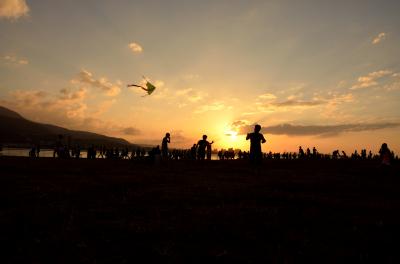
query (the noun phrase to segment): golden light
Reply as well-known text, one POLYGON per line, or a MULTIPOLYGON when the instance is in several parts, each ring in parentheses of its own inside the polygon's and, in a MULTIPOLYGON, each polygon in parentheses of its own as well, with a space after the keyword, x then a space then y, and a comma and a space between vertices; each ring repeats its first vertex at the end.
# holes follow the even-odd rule
POLYGON ((229 137, 231 139, 229 140, 235 141, 237 140, 238 132, 231 130, 229 130, 225 132, 225 135, 229 137))
POLYGON ((224 149, 235 148, 233 149, 239 148, 244 150, 248 148, 246 140, 244 135, 239 134, 234 127, 231 126, 232 122, 227 120, 227 116, 218 116, 216 115, 207 120, 213 120, 212 129, 215 134, 210 136, 216 138, 214 148, 219 149, 223 148, 224 149))

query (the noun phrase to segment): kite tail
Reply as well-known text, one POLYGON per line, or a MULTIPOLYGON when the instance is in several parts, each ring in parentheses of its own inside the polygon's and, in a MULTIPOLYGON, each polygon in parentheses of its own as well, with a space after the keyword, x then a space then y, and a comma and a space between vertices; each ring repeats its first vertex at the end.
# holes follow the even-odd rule
POLYGON ((144 87, 139 85, 131 84, 132 85, 127 85, 127 87, 137 87, 141 88, 146 91, 148 90, 144 87))

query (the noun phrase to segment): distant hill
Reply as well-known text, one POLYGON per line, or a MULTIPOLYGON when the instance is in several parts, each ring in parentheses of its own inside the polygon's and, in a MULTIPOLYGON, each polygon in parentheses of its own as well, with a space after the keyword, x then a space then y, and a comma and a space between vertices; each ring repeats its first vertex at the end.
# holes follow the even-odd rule
POLYGON ((4 107, 0 106, 0 116, 3 117, 18 118, 23 119, 23 117, 16 112, 13 111, 4 107))
POLYGON ((63 136, 64 145, 69 143, 73 145, 78 144, 83 147, 86 147, 92 145, 103 145, 116 147, 137 146, 121 138, 110 137, 90 132, 70 130, 62 127, 47 124, 43 124, 31 121, 24 118, 19 114, 7 108, 0 106, 0 142, 2 145, 25 146, 29 146, 33 144, 40 144, 44 147, 47 146, 52 147, 60 134, 63 136))

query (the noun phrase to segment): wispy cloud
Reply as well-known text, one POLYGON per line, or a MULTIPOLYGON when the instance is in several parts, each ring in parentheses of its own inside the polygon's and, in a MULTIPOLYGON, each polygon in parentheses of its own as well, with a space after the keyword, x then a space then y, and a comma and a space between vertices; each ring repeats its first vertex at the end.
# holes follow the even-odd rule
POLYGON ((174 144, 182 145, 186 145, 186 146, 192 143, 193 142, 190 138, 186 137, 183 131, 181 130, 174 130, 172 131, 171 132, 171 139, 174 144))
POLYGON ((262 102, 256 102, 256 110, 259 112, 265 112, 265 113, 269 112, 284 111, 288 111, 294 109, 305 109, 318 106, 323 105, 328 103, 328 101, 322 100, 312 100, 308 101, 302 100, 296 100, 293 99, 289 100, 282 101, 262 102))
POLYGON ((70 89, 65 88, 60 90, 59 99, 62 100, 81 100, 85 99, 87 94, 87 90, 83 88, 73 91, 70 89))
POLYGON ((278 98, 273 94, 269 93, 264 93, 266 94, 262 94, 258 96, 258 99, 265 100, 274 100, 278 98))
POLYGON ((8 19, 15 20, 23 16, 27 16, 30 10, 25 0, 0 0, 0 18, 4 18, 8 19))
POLYGON ((143 47, 139 44, 135 42, 133 42, 128 45, 129 47, 132 51, 132 52, 137 53, 142 53, 143 51, 143 47))
POLYGON ((186 81, 191 80, 196 80, 200 78, 200 75, 196 74, 186 74, 182 76, 183 81, 184 80, 188 80, 186 81))
POLYGON ((17 56, 11 55, 7 55, 3 57, 3 59, 6 64, 13 65, 28 65, 29 63, 29 61, 25 58, 18 58, 17 56))
POLYGON ((398 81, 395 81, 384 86, 383 89, 388 92, 396 91, 400 91, 400 80, 396 80, 398 81))
POLYGON ((303 100, 298 98, 303 97, 302 93, 288 96, 286 100, 278 100, 278 97, 275 95, 270 93, 266 93, 258 96, 255 103, 257 111, 262 112, 270 112, 294 109, 300 109, 300 108, 304 109, 317 106, 329 103, 324 99, 314 98, 311 100, 303 100))
POLYGON ((134 127, 128 127, 124 128, 120 131, 123 133, 121 134, 128 135, 132 136, 141 134, 140 130, 134 127))
POLYGON ((91 116, 98 118, 100 116, 105 113, 109 111, 110 109, 117 101, 114 97, 113 99, 105 100, 97 104, 98 105, 96 109, 91 113, 91 116))
POLYGON ((233 108, 232 107, 225 105, 226 104, 222 101, 214 101, 213 103, 209 104, 202 105, 197 108, 194 112, 195 114, 199 114, 211 111, 219 111, 229 109, 233 108))
POLYGON ((384 77, 389 76, 392 74, 392 71, 386 70, 379 70, 381 71, 377 71, 369 73, 368 75, 359 77, 356 84, 355 84, 349 89, 354 90, 361 89, 370 87, 378 85, 378 80, 384 77))
POLYGON ((185 88, 187 89, 183 89, 176 91, 176 96, 179 97, 184 98, 189 101, 193 103, 204 99, 207 95, 207 93, 200 91, 198 91, 192 88, 185 88))
POLYGON ((82 71, 78 74, 78 78, 72 81, 72 83, 75 83, 86 84, 99 89, 103 91, 108 96, 116 96, 120 93, 122 84, 119 80, 114 84, 108 81, 108 79, 104 77, 97 79, 94 78, 92 73, 86 70, 80 70, 82 71))
POLYGON ((136 136, 141 132, 133 127, 111 121, 103 120, 100 115, 108 111, 111 106, 116 102, 116 98, 99 101, 94 107, 87 103, 87 100, 94 95, 90 94, 88 89, 81 87, 77 88, 68 88, 62 89, 55 93, 38 90, 16 90, 10 93, 8 98, 4 99, 0 99, 0 104, 21 113, 24 117, 37 122, 53 124, 65 127, 71 129, 75 129, 95 132, 115 136, 136 136))
POLYGON ((83 88, 73 90, 67 89, 62 89, 56 94, 51 94, 47 92, 38 90, 17 90, 10 93, 10 98, 2 101, 5 106, 27 114, 36 118, 35 121, 55 123, 60 125, 64 124, 72 124, 79 119, 84 118, 87 109, 87 105, 84 101, 88 92, 83 88))
POLYGON ((372 43, 374 45, 375 45, 381 42, 386 39, 387 34, 383 32, 379 33, 376 37, 373 38, 372 43))
POLYGON ((272 106, 279 107, 309 107, 321 105, 326 103, 325 101, 319 100, 308 101, 298 100, 287 100, 287 101, 271 103, 272 106))
MULTIPOLYGON (((277 135, 300 136, 316 136, 327 137, 336 136, 343 133, 356 132, 372 131, 384 129, 389 128, 395 128, 400 127, 400 123, 375 123, 361 124, 354 123, 352 124, 326 125, 303 125, 281 124, 273 126, 263 127, 262 129, 262 133, 277 135)), ((232 129, 240 134, 246 134, 254 130, 254 125, 250 125, 248 121, 237 120, 231 124, 232 129)))

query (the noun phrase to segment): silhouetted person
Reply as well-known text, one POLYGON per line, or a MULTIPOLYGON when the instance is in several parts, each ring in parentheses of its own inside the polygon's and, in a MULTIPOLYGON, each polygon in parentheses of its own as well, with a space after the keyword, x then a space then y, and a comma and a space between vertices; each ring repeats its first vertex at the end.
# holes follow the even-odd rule
POLYGON ((366 159, 367 157, 367 150, 366 149, 362 149, 361 152, 361 159, 366 159))
POLYGON ((160 146, 158 145, 154 148, 153 148, 151 152, 153 153, 148 156, 153 156, 152 158, 154 163, 156 164, 160 164, 159 163, 161 159, 161 157, 162 151, 161 153, 160 146))
POLYGON ((299 158, 304 158, 305 154, 304 156, 304 151, 300 145, 299 148, 299 158))
POLYGON ((195 144, 194 143, 190 150, 190 158, 194 160, 196 159, 196 151, 197 145, 195 144))
POLYGON ((261 126, 259 125, 255 125, 254 132, 252 133, 247 134, 246 139, 246 140, 250 140, 250 160, 252 163, 256 165, 261 163, 262 159, 262 155, 261 144, 266 142, 265 138, 264 137, 260 132, 261 130, 261 126))
POLYGON ((79 145, 77 145, 75 149, 75 153, 73 154, 75 154, 75 158, 77 159, 81 158, 80 157, 81 150, 79 145))
POLYGON ((316 158, 317 156, 317 151, 315 147, 313 147, 312 154, 313 158, 316 158))
POLYGON ((39 143, 36 147, 36 156, 39 157, 41 149, 40 150, 40 146, 39 143))
POLYGON ((212 150, 212 145, 214 142, 213 140, 212 142, 208 142, 207 147, 206 145, 207 160, 211 160, 212 150))
MULTIPOLYGON (((140 152, 140 156, 143 157, 145 157, 146 153, 146 151, 143 147, 140 152)), ((159 149, 159 146, 158 147, 159 149)))
POLYGON ((139 159, 141 155, 141 151, 139 147, 136 149, 136 158, 139 159))
POLYGON ((162 139, 161 154, 163 159, 168 159, 168 143, 170 143, 170 133, 166 133, 165 137, 162 139))
POLYGON ((390 166, 391 164, 392 156, 391 152, 386 143, 383 143, 379 151, 381 161, 381 165, 384 166, 390 166))
POLYGON ((33 158, 36 157, 36 149, 34 145, 29 152, 29 157, 33 158))
POLYGON ((218 152, 218 156, 219 160, 222 160, 224 156, 223 157, 223 153, 222 150, 219 150, 218 152))
POLYGON ((57 157, 56 156, 60 158, 62 155, 63 144, 62 143, 63 139, 63 135, 58 135, 58 140, 57 138, 55 146, 54 148, 53 157, 57 157))
POLYGON ((337 159, 339 155, 339 150, 334 150, 336 151, 333 151, 332 155, 332 159, 337 159))
POLYGON ((351 156, 352 159, 359 159, 360 157, 360 156, 357 150, 355 150, 353 154, 351 156))
POLYGON ((97 157, 101 158, 104 158, 106 153, 106 148, 103 144, 103 146, 101 146, 99 152, 99 156, 97 157))
POLYGON ((197 156, 199 160, 204 160, 205 158, 206 152, 206 148, 208 144, 210 144, 207 140, 207 135, 203 135, 202 139, 198 141, 197 146, 197 156))

